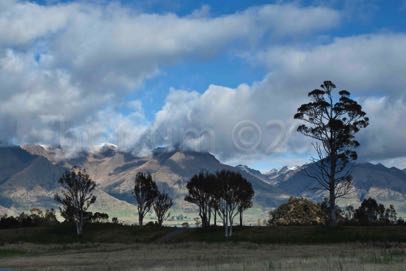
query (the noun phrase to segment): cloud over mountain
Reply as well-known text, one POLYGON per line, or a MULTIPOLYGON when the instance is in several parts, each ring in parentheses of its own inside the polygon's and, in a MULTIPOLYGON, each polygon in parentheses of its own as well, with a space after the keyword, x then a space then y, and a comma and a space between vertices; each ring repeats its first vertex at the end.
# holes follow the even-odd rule
POLYGON ((406 156, 406 148, 403 143, 406 139, 406 132, 402 117, 406 114, 405 78, 403 75, 406 71, 406 36, 402 34, 375 34, 334 40, 328 44, 317 46, 311 49, 288 47, 273 47, 256 56, 267 65, 270 71, 264 80, 248 85, 243 84, 234 89, 212 85, 203 93, 174 90, 170 93, 162 110, 157 113, 155 121, 149 130, 147 137, 157 140, 153 144, 165 144, 165 139, 188 147, 213 151, 224 159, 253 155, 258 157, 276 152, 284 152, 310 155, 311 149, 307 140, 299 137, 295 131, 298 123, 292 120, 297 107, 307 99, 307 92, 319 86, 321 78, 335 81, 339 89, 347 88, 363 106, 371 120, 371 125, 359 134, 361 157, 366 160, 382 160, 402 157, 406 156), (234 138, 236 128, 240 130, 239 138, 234 138), (174 127, 178 128, 175 132, 180 133, 173 136, 174 127), (162 137, 169 133, 172 137, 162 137))
POLYGON ((160 145, 170 145, 203 151, 211 151, 224 160, 257 159, 261 157, 286 153, 307 157, 310 151, 309 142, 297 135, 292 117, 297 107, 306 100, 306 93, 327 79, 334 81, 338 87, 350 90, 362 104, 371 119, 371 126, 360 134, 362 158, 373 160, 396 159, 404 164, 401 159, 406 156, 405 134, 402 117, 406 112, 405 82, 406 62, 406 34, 386 31, 347 36, 333 32, 348 19, 351 10, 362 10, 364 0, 335 10, 336 0, 322 6, 318 0, 310 6, 297 3, 255 6, 228 13, 212 15, 208 6, 184 15, 172 13, 146 12, 116 3, 75 1, 64 3, 39 4, 26 1, 4 0, 0 4, 0 140, 9 143, 38 143, 59 144, 76 149, 104 142, 114 142, 122 148, 144 153, 160 145), (149 103, 131 96, 141 87, 181 61, 200 63, 217 58, 227 53, 245 63, 265 70, 262 78, 253 82, 242 82, 237 86, 212 84, 203 92, 193 91, 193 87, 182 89, 176 86, 169 92, 163 105, 151 118, 146 117, 145 110, 149 103))
MULTIPOLYGON (((246 46, 254 44, 267 35, 286 37, 305 32, 317 31, 335 26, 339 20, 339 14, 331 9, 314 7, 304 8, 294 5, 268 5, 246 9, 240 12, 217 17, 201 16, 179 16, 171 13, 163 14, 146 13, 116 4, 103 4, 79 2, 42 5, 31 2, 8 0, 1 3, 0 16, 0 78, 1 94, 0 118, 3 128, 0 136, 3 140, 28 142, 53 141, 63 135, 86 141, 83 137, 91 138, 103 135, 110 127, 91 128, 83 132, 79 127, 92 126, 104 112, 109 111, 111 117, 121 121, 122 116, 117 108, 122 105, 124 97, 138 88, 145 80, 158 74, 160 69, 187 57, 199 59, 211 58, 232 45, 246 46), (293 19, 300 17, 301 24, 292 23, 293 19), (327 24, 319 25, 318 20, 324 20, 327 24)), ((126 120, 135 126, 140 124, 139 118, 131 116, 126 120)))

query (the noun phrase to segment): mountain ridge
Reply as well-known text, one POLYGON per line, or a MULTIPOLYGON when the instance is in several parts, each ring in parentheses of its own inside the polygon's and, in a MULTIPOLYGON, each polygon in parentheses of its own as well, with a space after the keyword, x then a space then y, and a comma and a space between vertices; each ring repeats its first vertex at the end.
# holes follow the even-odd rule
MULTIPOLYGON (((254 208, 250 211, 252 215, 251 223, 255 223, 257 218, 261 216, 266 216, 268 211, 284 202, 291 196, 303 196, 318 201, 323 200, 324 194, 310 189, 315 183, 302 173, 308 165, 296 167, 284 167, 263 173, 242 164, 235 167, 221 163, 213 154, 185 150, 160 148, 153 151, 151 155, 144 157, 139 157, 128 152, 120 150, 115 145, 109 144, 87 151, 78 152, 75 156, 68 153, 67 157, 62 157, 65 152, 61 147, 34 145, 28 145, 8 147, 0 147, 0 213, 7 209, 9 213, 28 210, 33 207, 56 208, 56 204, 53 200, 53 194, 58 191, 57 181, 63 172, 73 166, 80 166, 86 169, 90 176, 97 184, 97 192, 99 200, 95 207, 97 211, 108 211, 113 215, 129 221, 135 221, 135 212, 134 199, 131 193, 136 172, 149 172, 157 182, 159 187, 169 193, 176 200, 173 213, 174 217, 185 215, 190 222, 196 215, 195 207, 183 200, 187 192, 186 185, 191 176, 202 170, 213 172, 223 169, 237 171, 252 183, 256 194, 254 201, 254 208)), ((368 163, 359 163, 354 169, 354 175, 355 193, 350 200, 343 202, 343 205, 350 204, 356 205, 365 197, 372 196, 386 203, 395 204, 401 212, 406 213, 406 171, 368 163)))

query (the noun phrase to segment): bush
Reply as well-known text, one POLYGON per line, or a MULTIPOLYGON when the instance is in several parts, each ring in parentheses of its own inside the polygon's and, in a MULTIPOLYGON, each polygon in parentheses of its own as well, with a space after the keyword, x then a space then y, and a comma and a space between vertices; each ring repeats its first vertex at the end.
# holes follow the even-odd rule
POLYGON ((270 218, 268 222, 269 225, 316 225, 325 224, 326 220, 326 217, 320 205, 316 204, 309 200, 304 198, 297 198, 291 197, 287 203, 283 204, 276 209, 270 212, 270 218))
POLYGON ((37 208, 32 208, 29 215, 23 212, 17 217, 10 216, 5 215, 0 218, 0 228, 4 229, 9 228, 28 227, 32 227, 50 225, 54 225, 59 223, 56 218, 54 209, 48 209, 44 212, 37 208))

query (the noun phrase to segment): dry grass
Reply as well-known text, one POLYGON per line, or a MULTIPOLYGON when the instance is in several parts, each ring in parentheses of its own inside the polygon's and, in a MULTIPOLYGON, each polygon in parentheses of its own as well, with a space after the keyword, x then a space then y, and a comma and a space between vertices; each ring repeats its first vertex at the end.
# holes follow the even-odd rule
POLYGON ((246 243, 229 243, 217 244, 195 243, 182 243, 178 244, 134 244, 77 244, 55 245, 13 244, 0 246, 0 267, 21 270, 144 270, 198 271, 219 270, 256 270, 378 270, 406 270, 406 245, 399 244, 391 245, 342 244, 332 245, 265 245, 246 243))

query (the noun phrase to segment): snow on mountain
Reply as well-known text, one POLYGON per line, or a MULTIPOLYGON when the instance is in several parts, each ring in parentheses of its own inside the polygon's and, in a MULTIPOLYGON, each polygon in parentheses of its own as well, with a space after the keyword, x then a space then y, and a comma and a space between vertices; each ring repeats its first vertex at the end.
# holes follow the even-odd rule
POLYGON ((269 181, 266 175, 263 174, 258 170, 253 169, 245 165, 237 165, 236 168, 237 169, 241 172, 244 172, 261 180, 266 183, 269 183, 269 181))
MULTIPOLYGON (((213 172, 225 169, 239 172, 252 183, 255 191, 255 206, 259 207, 264 212, 281 204, 290 196, 304 196, 320 202, 326 195, 323 191, 316 191, 317 183, 306 174, 306 170, 315 171, 313 164, 271 170, 263 174, 259 171, 243 165, 234 167, 221 163, 216 157, 209 153, 160 148, 153 151, 151 155, 144 157, 138 157, 128 152, 122 151, 112 144, 104 144, 87 151, 82 149, 73 156, 65 153, 61 147, 34 145, 26 145, 19 147, 4 146, 0 148, 0 210, 22 211, 34 207, 55 207, 55 203, 52 198, 54 193, 58 189, 57 180, 64 170, 73 166, 84 167, 96 183, 100 200, 96 206, 100 211, 107 210, 114 215, 125 217, 134 217, 134 199, 131 193, 135 175, 139 172, 149 172, 157 182, 160 188, 169 193, 175 200, 174 213, 195 215, 194 208, 183 200, 186 193, 186 184, 190 177, 202 170, 213 172)), ((388 168, 380 164, 360 163, 353 166, 354 188, 355 192, 346 203, 357 204, 366 197, 371 196, 387 204, 393 204, 406 215, 406 171, 395 168, 388 168)))
POLYGON ((0 148, 0 175, 3 179, 0 183, 0 206, 8 209, 13 208, 19 211, 26 211, 33 207, 49 208, 56 207, 53 197, 58 188, 57 180, 64 171, 73 166, 79 166, 86 169, 90 176, 97 184, 97 191, 99 200, 95 206, 96 210, 109 211, 113 215, 129 218, 134 216, 134 198, 132 192, 135 177, 138 172, 147 172, 151 174, 161 189, 167 192, 174 198, 175 202, 173 213, 195 215, 195 210, 183 199, 187 192, 186 184, 193 175, 203 170, 214 172, 221 170, 227 170, 240 171, 242 175, 252 183, 255 191, 255 206, 264 212, 284 202, 288 196, 277 188, 266 183, 264 178, 259 171, 242 170, 242 169, 223 164, 210 153, 165 149, 161 148, 156 150, 149 157, 138 157, 128 152, 121 151, 113 144, 104 144, 88 151, 84 150, 78 152, 73 157, 69 155, 65 158, 60 158, 64 151, 61 147, 48 147, 37 145, 26 145, 19 147, 0 148))

